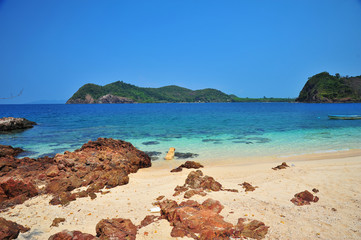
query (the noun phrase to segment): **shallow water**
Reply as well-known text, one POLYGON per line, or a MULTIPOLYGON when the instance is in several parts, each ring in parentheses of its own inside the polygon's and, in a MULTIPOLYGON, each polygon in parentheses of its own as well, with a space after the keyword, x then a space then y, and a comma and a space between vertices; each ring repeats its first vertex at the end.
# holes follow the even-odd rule
POLYGON ((143 151, 152 151, 161 152, 160 157, 164 156, 169 147, 175 147, 178 152, 189 152, 199 154, 198 159, 209 159, 213 161, 224 158, 235 158, 265 156, 279 156, 361 148, 361 120, 329 120, 327 114, 361 114, 361 104, 317 104, 283 103, 178 103, 176 104, 124 104, 78 105, 53 104, 45 105, 0 105, 0 117, 10 116, 17 117, 24 117, 39 124, 33 128, 25 131, 6 134, 0 134, 0 144, 10 145, 23 148, 28 151, 25 155, 32 157, 37 157, 41 155, 52 155, 77 149, 85 142, 102 137, 110 137, 128 141, 143 151))

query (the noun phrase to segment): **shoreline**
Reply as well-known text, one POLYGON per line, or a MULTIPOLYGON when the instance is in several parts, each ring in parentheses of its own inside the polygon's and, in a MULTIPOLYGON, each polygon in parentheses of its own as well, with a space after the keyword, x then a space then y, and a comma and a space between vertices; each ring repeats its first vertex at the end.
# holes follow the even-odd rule
MULTIPOLYGON (((350 150, 345 152, 323 153, 286 158, 275 158, 271 157, 255 162, 246 161, 242 162, 231 161, 227 160, 212 164, 200 161, 205 167, 200 169, 205 175, 211 176, 222 184, 224 188, 240 190, 238 193, 230 192, 208 192, 206 197, 195 195, 190 199, 201 203, 208 198, 219 200, 224 207, 221 213, 225 220, 235 225, 238 218, 247 218, 260 220, 270 227, 265 239, 361 239, 361 224, 359 210, 361 206, 361 155, 361 151, 350 150), (303 206, 296 206, 289 201, 295 193, 316 188, 320 190, 318 194, 319 202, 303 206), (245 192, 239 184, 245 181, 259 187, 253 192, 245 192), (291 168, 275 171, 271 169, 283 161, 287 162, 291 168)), ((57 206, 49 205, 50 198, 46 196, 39 196, 28 200, 24 203, 0 214, 4 218, 31 228, 30 232, 20 235, 18 239, 47 239, 51 235, 66 229, 71 231, 76 230, 95 235, 95 226, 101 219, 122 217, 130 219, 136 226, 147 215, 153 214, 149 211, 158 196, 164 195, 166 199, 173 199, 179 203, 188 200, 181 195, 173 197, 174 189, 177 185, 183 185, 187 175, 195 169, 185 169, 178 173, 170 173, 171 169, 180 165, 184 161, 174 160, 160 160, 153 162, 153 167, 140 169, 136 173, 129 175, 130 179, 129 184, 110 189, 109 193, 104 195, 98 194, 94 200, 87 198, 80 198, 66 206, 57 206), (49 227, 55 217, 63 217, 67 219, 57 227, 49 227)), ((170 236, 171 226, 166 220, 161 220, 140 229, 137 235, 137 239, 177 239, 170 236)), ((152 215, 159 216, 159 212, 152 215)))

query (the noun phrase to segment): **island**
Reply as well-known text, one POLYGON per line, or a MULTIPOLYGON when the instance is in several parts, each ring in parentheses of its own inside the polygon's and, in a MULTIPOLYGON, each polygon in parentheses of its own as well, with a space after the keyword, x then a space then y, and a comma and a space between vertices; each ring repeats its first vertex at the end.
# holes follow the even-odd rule
POLYGON ((298 99, 297 97, 296 102, 315 103, 357 103, 361 102, 361 76, 350 77, 348 76, 342 77, 337 72, 335 75, 331 75, 327 72, 322 72, 309 78, 300 93, 298 99))
POLYGON ((229 95, 219 90, 210 88, 198 90, 193 90, 174 85, 157 88, 140 87, 120 81, 118 81, 102 86, 90 83, 84 85, 65 103, 70 104, 87 104, 122 103, 190 103, 200 102, 204 103, 209 102, 294 102, 295 99, 289 98, 269 98, 265 97, 261 98, 240 98, 233 94, 229 95))

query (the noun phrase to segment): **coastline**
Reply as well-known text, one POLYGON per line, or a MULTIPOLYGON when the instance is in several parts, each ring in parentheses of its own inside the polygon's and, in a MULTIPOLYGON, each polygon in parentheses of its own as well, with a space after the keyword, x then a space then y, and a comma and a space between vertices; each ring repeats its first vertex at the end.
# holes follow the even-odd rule
MULTIPOLYGON (((361 224, 359 210, 361 206, 361 154, 361 150, 351 150, 338 152, 294 156, 281 158, 268 157, 257 162, 246 161, 238 162, 227 160, 216 162, 204 163, 202 170, 205 175, 212 176, 226 188, 239 190, 239 193, 229 192, 207 192, 207 196, 203 197, 197 194, 190 199, 201 202, 208 198, 212 198, 220 201, 224 208, 221 214, 226 221, 236 224, 238 218, 248 218, 262 221, 271 228, 264 239, 361 239, 361 224), (320 198, 319 202, 303 206, 296 206, 289 201, 296 193, 315 188, 320 190, 316 195, 320 198), (246 181, 257 187, 255 191, 246 193, 239 184, 246 181), (286 161, 291 167, 286 169, 275 171, 271 169, 282 162, 286 161)), ((150 211, 157 197, 161 195, 179 202, 187 200, 181 195, 173 197, 174 189, 177 185, 183 185, 187 175, 194 169, 185 169, 178 173, 170 173, 171 169, 180 165, 183 161, 174 160, 170 161, 157 160, 150 168, 141 169, 136 173, 131 175, 129 184, 110 189, 109 193, 104 195, 98 194, 96 199, 80 198, 64 207, 48 205, 50 198, 45 196, 35 197, 16 207, 0 214, 0 216, 31 228, 30 232, 20 235, 18 239, 28 239, 30 233, 31 239, 46 239, 51 235, 65 229, 70 230, 79 230, 86 233, 95 234, 95 226, 102 219, 119 217, 128 218, 136 225, 147 215, 151 215, 150 211), (58 227, 49 227, 55 217, 63 217, 67 220, 58 227)), ((165 219, 142 228, 138 232, 137 239, 177 239, 170 236, 171 227, 165 219)))

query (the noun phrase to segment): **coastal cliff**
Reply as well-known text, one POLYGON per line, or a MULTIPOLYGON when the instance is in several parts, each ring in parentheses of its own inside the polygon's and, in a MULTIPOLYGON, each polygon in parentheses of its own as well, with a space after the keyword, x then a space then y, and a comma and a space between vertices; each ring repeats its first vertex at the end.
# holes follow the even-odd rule
POLYGON ((361 102, 361 76, 351 77, 341 77, 339 74, 331 75, 327 72, 323 72, 313 76, 309 78, 296 100, 297 102, 316 103, 336 103, 357 102, 361 102))
POLYGON ((237 97, 233 95, 228 95, 218 90, 209 88, 200 90, 192 90, 173 85, 157 88, 147 88, 139 87, 119 81, 103 86, 101 86, 94 84, 86 84, 79 89, 66 103, 69 104, 82 104, 105 103, 151 103, 174 102, 232 102, 236 101, 237 97))

